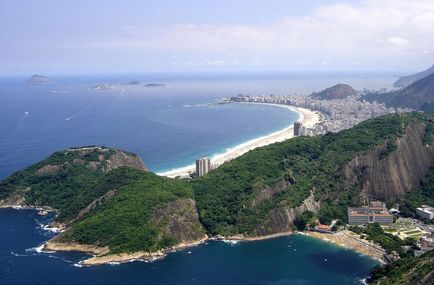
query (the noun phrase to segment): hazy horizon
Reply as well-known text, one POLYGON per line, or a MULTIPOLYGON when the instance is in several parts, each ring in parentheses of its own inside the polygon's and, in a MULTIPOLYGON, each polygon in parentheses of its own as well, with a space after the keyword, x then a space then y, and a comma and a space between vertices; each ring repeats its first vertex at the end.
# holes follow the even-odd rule
POLYGON ((423 70, 434 64, 434 2, 430 0, 405 1, 401 0, 352 0, 348 1, 324 0, 314 0, 297 3, 282 0, 258 1, 237 0, 210 1, 188 0, 180 2, 172 1, 149 1, 129 0, 120 2, 99 0, 89 1, 48 0, 44 1, 22 0, 18 1, 6 0, 0 2, 0 38, 2 42, 0 49, 0 75, 23 74, 136 73, 161 72, 308 72, 356 72, 377 71, 407 73, 423 70))

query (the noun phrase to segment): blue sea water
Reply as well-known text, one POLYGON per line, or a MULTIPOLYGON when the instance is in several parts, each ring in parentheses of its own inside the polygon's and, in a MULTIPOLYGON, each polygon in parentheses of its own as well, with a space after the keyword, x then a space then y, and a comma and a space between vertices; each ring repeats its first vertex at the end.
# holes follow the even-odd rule
MULTIPOLYGON (((119 148, 138 153, 151 170, 159 172, 191 164, 196 157, 218 153, 243 142, 282 129, 299 118, 297 113, 271 106, 234 104, 224 105, 207 104, 223 97, 235 96, 239 93, 257 95, 309 94, 338 83, 348 83, 358 89, 391 87, 396 76, 389 74, 238 74, 125 74, 121 75, 49 76, 56 83, 45 86, 29 86, 25 84, 26 77, 0 77, 0 179, 47 156, 53 152, 72 146, 91 145, 102 145, 119 148), (166 87, 149 88, 134 86, 123 86, 107 91, 97 91, 89 88, 100 83, 123 83, 138 80, 144 83, 164 83, 166 87)), ((220 242, 214 242, 172 254, 162 260, 151 263, 138 262, 114 266, 110 265, 79 269, 73 265, 85 256, 75 253, 38 253, 31 249, 53 236, 37 225, 49 222, 32 211, 0 210, 0 284, 249 284, 357 284, 376 263, 369 258, 324 242, 298 235, 270 240, 231 245, 220 242)))
POLYGON ((152 262, 135 262, 117 265, 106 265, 90 267, 75 267, 78 262, 87 256, 76 253, 38 253, 34 248, 54 235, 42 229, 40 225, 48 222, 50 217, 42 217, 32 210, 0 209, 0 285, 23 284, 95 284, 213 284, 360 284, 362 278, 368 277, 370 269, 378 263, 365 256, 320 240, 301 235, 295 235, 268 240, 233 244, 215 241, 210 241, 202 245, 170 254, 163 259, 152 262))
POLYGON ((235 96, 239 93, 257 95, 309 94, 340 82, 349 83, 356 88, 374 88, 389 87, 394 80, 393 75, 357 74, 353 75, 327 74, 222 74, 190 74, 186 75, 166 74, 126 74, 121 75, 63 76, 49 76, 56 83, 45 86, 29 86, 25 84, 26 77, 0 77, 0 178, 4 178, 11 173, 40 160, 57 150, 73 146, 92 145, 102 145, 124 149, 139 154, 149 168, 156 173, 192 164, 197 157, 219 153, 242 142, 282 129, 298 119, 298 114, 286 109, 270 106, 233 104, 227 105, 207 105, 225 97, 235 96), (101 83, 124 83, 133 80, 138 80, 145 83, 164 83, 166 87, 147 88, 138 86, 124 86, 106 91, 91 90, 91 86, 101 83))

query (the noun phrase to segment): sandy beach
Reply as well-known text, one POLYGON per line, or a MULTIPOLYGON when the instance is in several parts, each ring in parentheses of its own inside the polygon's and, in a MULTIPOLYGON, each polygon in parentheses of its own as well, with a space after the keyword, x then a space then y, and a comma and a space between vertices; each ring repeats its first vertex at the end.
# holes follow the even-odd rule
POLYGON ((383 263, 384 263, 383 257, 386 252, 378 245, 370 241, 365 240, 361 239, 358 235, 348 230, 344 230, 336 233, 331 234, 327 234, 316 232, 307 231, 302 233, 312 237, 321 239, 338 245, 344 247, 349 248, 358 252, 369 256, 383 263))
MULTIPOLYGON (((241 144, 229 149, 223 153, 214 155, 215 156, 210 157, 213 168, 217 167, 224 163, 242 155, 247 152, 256 148, 271 144, 276 142, 280 142, 289 139, 293 137, 293 123, 285 128, 265 136, 259 137, 241 144)), ((322 116, 319 112, 299 107, 277 104, 266 104, 268 105, 272 105, 277 107, 286 108, 298 113, 300 115, 297 121, 302 123, 304 127, 310 128, 320 122, 322 116)), ((188 177, 191 173, 195 171, 195 165, 193 164, 183 167, 160 173, 158 175, 170 177, 188 177)), ((244 104, 259 104, 257 103, 241 103, 244 104)))

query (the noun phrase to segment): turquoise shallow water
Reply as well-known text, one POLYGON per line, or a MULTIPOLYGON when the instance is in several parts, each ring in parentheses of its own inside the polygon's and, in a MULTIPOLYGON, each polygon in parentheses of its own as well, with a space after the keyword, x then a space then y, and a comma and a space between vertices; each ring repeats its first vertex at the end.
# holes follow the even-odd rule
POLYGON ((47 222, 48 218, 38 216, 35 211, 27 210, 0 209, 0 227, 2 231, 0 238, 0 284, 199 284, 360 284, 360 280, 368 276, 370 269, 378 263, 367 257, 324 241, 301 235, 295 235, 267 240, 232 244, 214 241, 210 241, 202 245, 170 254, 164 259, 149 263, 135 262, 119 265, 107 265, 81 268, 74 265, 86 256, 75 253, 36 253, 34 248, 53 235, 41 229, 39 225, 47 222))
MULTIPOLYGON (((388 75, 356 75, 350 76, 326 75, 281 75, 217 76, 137 75, 74 76, 52 76, 56 83, 49 86, 26 86, 24 77, 0 78, 0 178, 4 178, 15 171, 40 160, 57 150, 73 146, 88 145, 103 145, 125 149, 139 154, 150 169, 158 172, 190 164, 199 156, 215 154, 240 143, 281 129, 297 119, 298 115, 285 109, 271 106, 234 104, 219 106, 205 104, 223 97, 235 96, 239 93, 255 95, 273 94, 277 95, 297 93, 308 94, 338 83, 349 83, 358 88, 376 88, 387 87, 396 79, 388 75), (165 88, 140 88, 132 87, 103 91, 94 91, 89 88, 98 83, 128 82, 132 80, 167 84, 165 88)), ((136 262, 120 265, 110 265, 86 268, 79 268, 73 265, 86 256, 75 253, 38 253, 33 249, 53 235, 43 230, 38 225, 49 222, 32 211, 0 210, 0 284, 358 284, 376 263, 369 258, 322 241, 299 235, 263 241, 241 243, 234 245, 218 242, 212 242, 190 249, 171 254, 165 259, 151 263, 136 262)))
POLYGON ((298 118, 298 114, 286 109, 271 106, 238 104, 220 105, 210 104, 223 97, 236 95, 237 86, 228 85, 227 90, 214 90, 212 84, 206 89, 203 82, 169 82, 167 87, 151 88, 131 86, 121 87, 106 91, 96 91, 89 88, 95 84, 115 79, 95 78, 79 78, 73 83, 60 77, 55 85, 45 86, 25 86, 23 78, 0 82, 0 179, 19 169, 42 159, 55 151, 73 146, 92 145, 102 145, 119 148, 138 153, 146 164, 152 171, 159 172, 192 164, 197 157, 208 156, 221 152, 242 142, 270 133, 288 126, 298 118))

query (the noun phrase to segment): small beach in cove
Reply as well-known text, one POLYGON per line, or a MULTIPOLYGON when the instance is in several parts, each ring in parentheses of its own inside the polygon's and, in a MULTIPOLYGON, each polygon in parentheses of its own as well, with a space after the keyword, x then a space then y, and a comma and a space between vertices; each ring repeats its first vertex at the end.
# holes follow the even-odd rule
MULTIPOLYGON (((256 148, 283 141, 294 137, 293 132, 293 121, 286 128, 248 141, 227 149, 225 152, 216 154, 210 157, 213 168, 215 168, 226 162, 236 158, 256 148)), ((277 108, 285 108, 291 111, 298 113, 299 115, 297 122, 301 122, 303 126, 310 128, 320 122, 321 122, 322 116, 319 112, 304 108, 287 105, 259 103, 238 103, 241 104, 257 104, 270 105, 277 108)), ((173 177, 187 177, 195 171, 195 164, 190 164, 190 165, 163 172, 157 173, 162 176, 173 177)))

